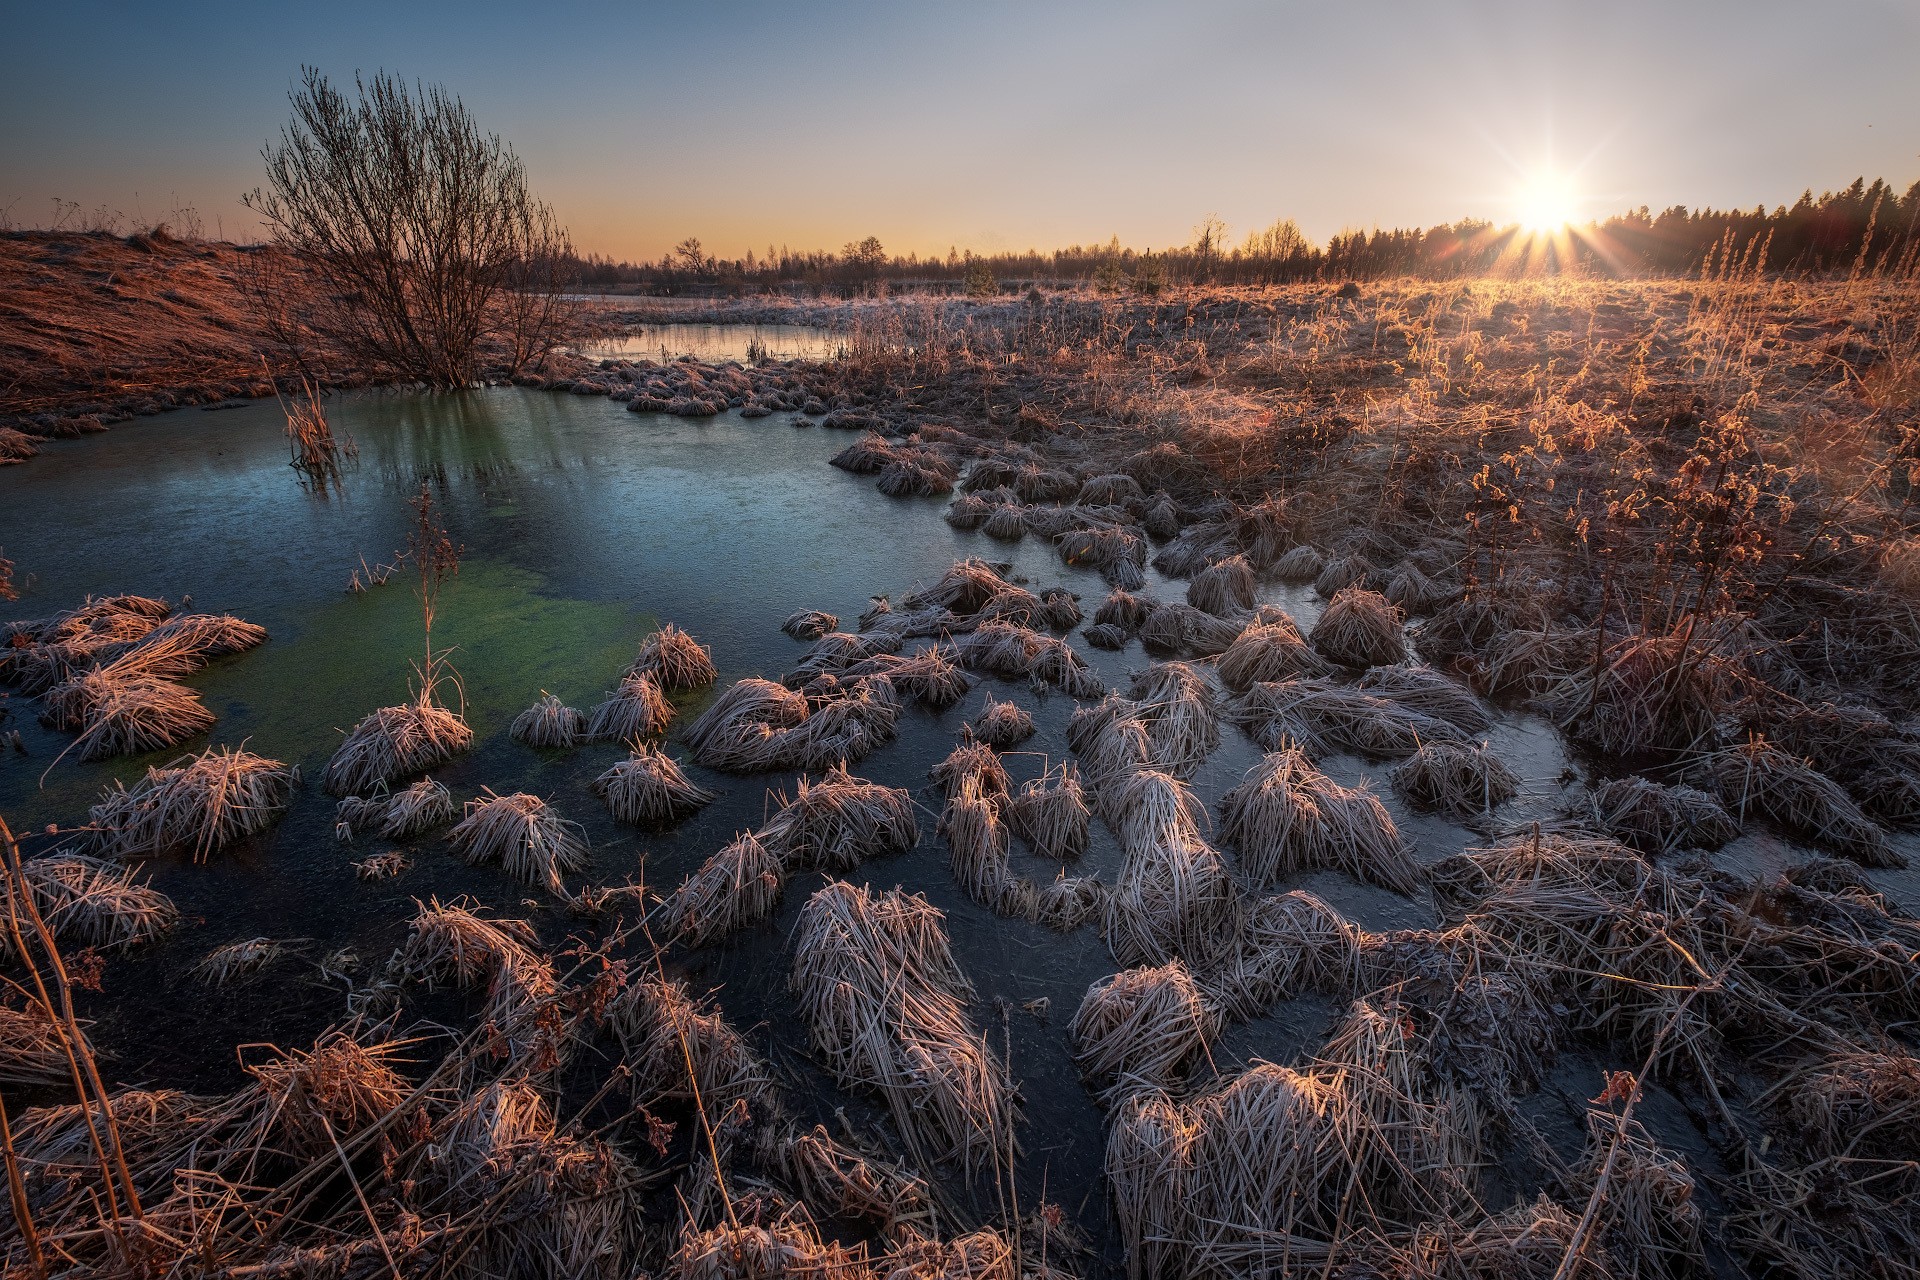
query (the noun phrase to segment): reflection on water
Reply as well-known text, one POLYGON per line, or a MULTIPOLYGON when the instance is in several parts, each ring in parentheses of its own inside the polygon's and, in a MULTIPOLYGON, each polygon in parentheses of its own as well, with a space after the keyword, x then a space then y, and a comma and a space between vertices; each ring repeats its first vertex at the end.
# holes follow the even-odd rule
POLYGON ((576 348, 578 353, 586 357, 665 361, 688 356, 707 363, 746 362, 752 359, 784 359, 827 360, 842 355, 845 337, 823 328, 797 325, 716 324, 653 324, 634 326, 625 337, 596 341, 576 348))

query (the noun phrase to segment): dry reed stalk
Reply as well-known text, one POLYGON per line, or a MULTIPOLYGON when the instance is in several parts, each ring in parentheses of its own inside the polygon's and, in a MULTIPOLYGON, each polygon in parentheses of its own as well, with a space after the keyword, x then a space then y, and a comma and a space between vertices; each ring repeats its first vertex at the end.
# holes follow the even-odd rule
POLYGON ((1469 744, 1443 741, 1426 743, 1390 773, 1392 785, 1414 806, 1462 817, 1486 813, 1518 794, 1519 778, 1484 744, 1469 744))
POLYGON ((253 974, 287 954, 291 948, 289 943, 264 937, 255 937, 217 947, 194 966, 193 973, 208 985, 223 986, 235 979, 253 974))
POLYGON ((1189 970, 1177 960, 1156 968, 1129 969, 1091 984, 1070 1024, 1068 1033, 1074 1056, 1084 1076, 1110 1100, 1138 1090, 1170 1087, 1195 1056, 1203 1054, 1220 1029, 1220 1014, 1209 1005, 1189 970))
POLYGON ((667 623, 643 643, 637 656, 627 669, 626 675, 651 674, 664 692, 668 692, 706 687, 716 681, 717 675, 709 650, 672 623, 667 623))
POLYGON ((1290 748, 1268 754, 1221 802, 1221 841, 1237 848, 1247 877, 1256 884, 1268 884, 1285 875, 1317 869, 1336 869, 1355 878, 1408 895, 1416 890, 1421 873, 1379 800, 1363 787, 1343 788, 1318 771, 1299 748, 1290 748))
POLYGON ((1310 648, 1290 619, 1268 623, 1260 623, 1247 627, 1216 660, 1216 669, 1223 684, 1233 692, 1244 692, 1258 682, 1283 680, 1325 674, 1327 667, 1310 648))
POLYGON ((998 700, 989 695, 983 710, 968 726, 975 739, 996 750, 1005 750, 1016 746, 1033 736, 1036 730, 1030 713, 1010 702, 998 700))
MULTIPOLYGON (((21 863, 21 885, 33 901, 50 933, 59 944, 119 952, 168 933, 181 917, 170 898, 135 878, 134 869, 75 853, 55 853, 21 863)), ((16 961, 10 940, 0 936, 0 954, 16 961)))
POLYGON ((951 957, 942 914, 923 899, 893 891, 880 895, 835 881, 815 893, 803 909, 797 932, 792 982, 811 1028, 815 1047, 842 1083, 870 1087, 885 1099, 910 1154, 923 1168, 946 1156, 970 1170, 1001 1159, 1012 1149, 1016 1109, 1004 1068, 965 1015, 972 988, 951 957))
POLYGON ((1187 591, 1188 604, 1219 617, 1230 617, 1253 608, 1255 603, 1255 581, 1253 568, 1245 556, 1237 555, 1209 566, 1193 577, 1187 591))
POLYGON ((355 724, 329 761, 323 780, 324 789, 337 796, 364 795, 382 786, 389 787, 441 764, 472 745, 472 731, 461 715, 434 702, 430 688, 406 704, 378 709, 355 724))
POLYGON ((196 862, 274 824, 285 811, 299 774, 291 767, 241 750, 217 748, 177 760, 164 768, 151 768, 131 790, 117 783, 89 810, 90 844, 102 854, 117 858, 154 856, 177 850, 190 850, 196 862))
POLYGON ((543 886, 560 898, 567 896, 562 875, 583 870, 590 864, 590 852, 583 827, 560 817, 544 800, 527 793, 498 794, 484 787, 481 796, 466 803, 463 819, 448 833, 448 845, 471 865, 497 865, 528 885, 543 886))
POLYGON ((1271 752, 1295 745, 1315 754, 1350 752, 1379 757, 1409 756, 1427 741, 1460 741, 1465 736, 1450 723, 1409 709, 1393 701, 1367 694, 1348 686, 1335 686, 1312 680, 1256 683, 1242 699, 1234 718, 1259 744, 1271 752))
POLYGON ((1312 646, 1325 658, 1348 667, 1363 668, 1402 662, 1407 654, 1402 613, 1378 593, 1359 587, 1344 587, 1335 595, 1309 633, 1312 646))
POLYGON ((1363 674, 1354 687, 1369 695, 1390 700, 1409 710, 1447 722, 1464 733, 1473 734, 1486 732, 1493 725, 1490 713, 1473 692, 1432 668, 1409 664, 1374 667, 1363 674))
POLYGON ((642 744, 636 747, 626 760, 616 763, 596 778, 592 785, 617 820, 658 830, 676 824, 715 799, 714 794, 689 781, 677 762, 657 748, 642 744))
MULTIPOLYGON (((1090 811, 1074 765, 1069 761, 1048 769, 1041 777, 1028 781, 1005 802, 1003 811, 1008 829, 1040 855, 1065 860, 1077 858, 1086 851, 1090 838, 1090 811)), ((1005 774, 1001 774, 1001 791, 1005 790, 1005 774)))
POLYGON ((1751 812, 1868 867, 1905 867, 1906 859, 1890 847, 1881 828, 1865 815, 1837 782, 1757 737, 1744 744, 1710 754, 1696 765, 1693 774, 1715 793, 1736 817, 1743 820, 1751 812))
POLYGON ((756 833, 743 833, 704 861, 700 868, 686 878, 662 907, 663 928, 670 937, 689 947, 704 946, 732 936, 737 931, 770 917, 783 892, 788 874, 778 855, 756 833))
POLYGON ((789 616, 782 624, 782 631, 796 640, 813 641, 837 629, 840 620, 835 615, 816 610, 800 610, 789 616))
POLYGON ((795 795, 765 824, 758 836, 777 853, 786 868, 846 872, 873 858, 914 848, 920 839, 911 796, 907 792, 852 776, 844 766, 837 766, 816 782, 801 778, 795 795))
POLYGON ((1691 787, 1659 784, 1643 777, 1631 776, 1602 783, 1590 794, 1593 819, 1610 835, 1639 852, 1651 856, 1685 848, 1716 849, 1737 837, 1740 828, 1717 798, 1691 787))
POLYGON ((458 811, 448 787, 430 778, 421 779, 398 791, 366 798, 351 796, 343 798, 336 807, 335 834, 343 840, 352 840, 357 834, 370 832, 383 838, 398 841, 414 839, 437 827, 455 821, 458 811))
POLYGON ((533 705, 515 717, 510 726, 510 736, 513 740, 538 749, 572 749, 586 736, 586 719, 578 709, 566 706, 557 696, 543 692, 542 697, 533 705))

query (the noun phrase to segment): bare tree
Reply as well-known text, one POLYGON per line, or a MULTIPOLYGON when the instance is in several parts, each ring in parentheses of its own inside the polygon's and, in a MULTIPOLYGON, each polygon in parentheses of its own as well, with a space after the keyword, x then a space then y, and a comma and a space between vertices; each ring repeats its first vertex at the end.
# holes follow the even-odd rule
POLYGON ((263 148, 268 185, 243 197, 281 245, 307 267, 325 295, 313 309, 312 327, 336 349, 373 367, 442 387, 468 385, 488 362, 512 372, 543 357, 563 333, 562 268, 572 249, 549 207, 532 196, 519 157, 496 135, 483 133, 459 99, 438 87, 413 86, 386 72, 355 81, 356 101, 337 90, 317 68, 306 67, 291 97, 294 117, 277 142, 263 148))

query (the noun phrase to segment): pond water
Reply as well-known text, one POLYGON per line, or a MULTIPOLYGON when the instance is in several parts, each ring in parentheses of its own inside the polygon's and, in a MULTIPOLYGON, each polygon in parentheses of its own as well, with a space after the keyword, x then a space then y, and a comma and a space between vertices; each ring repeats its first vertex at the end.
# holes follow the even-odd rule
POLYGON ((573 350, 587 358, 666 361, 689 356, 706 363, 747 362, 757 354, 763 359, 820 361, 833 358, 845 347, 845 336, 823 328, 801 325, 755 324, 672 323, 635 325, 624 336, 585 343, 573 350))
MULTIPOLYGON (((0 470, 0 538, 27 588, 5 616, 40 616, 113 591, 163 595, 265 624, 270 643, 189 678, 219 719, 210 739, 299 764, 310 781, 279 826, 204 865, 164 859, 146 868, 187 917, 169 940, 108 960, 104 993, 85 998, 113 1078, 208 1092, 238 1086, 235 1046, 264 1040, 299 1046, 343 1014, 342 989, 320 977, 317 960, 346 946, 373 973, 404 937, 415 899, 471 895, 494 912, 529 916, 555 944, 587 926, 497 870, 466 867, 436 834, 408 847, 414 866, 392 881, 360 882, 349 864, 389 845, 337 843, 318 775, 345 726, 404 695, 421 645, 418 605, 403 574, 360 595, 345 590, 355 569, 391 560, 406 538, 410 501, 427 483, 465 557, 443 596, 434 638, 459 668, 476 748, 434 773, 463 801, 485 787, 536 792, 589 831, 596 883, 639 877, 663 893, 740 830, 758 826, 791 775, 738 778, 688 768, 721 798, 671 834, 643 835, 610 820, 588 783, 624 753, 610 744, 542 754, 509 741, 508 722, 546 689, 578 707, 598 701, 648 632, 671 619, 711 646, 722 679, 785 673, 803 648, 777 628, 796 608, 828 609, 850 627, 875 593, 901 593, 968 554, 1009 562, 1014 579, 1075 590, 1089 615, 1107 588, 1032 540, 1009 546, 948 527, 941 499, 893 501, 826 463, 850 438, 791 415, 697 421, 630 413, 614 401, 502 388, 445 396, 369 392, 333 402, 331 419, 359 448, 342 494, 322 499, 297 487, 273 404, 167 414, 87 440, 51 443, 33 464, 0 470), (189 970, 213 947, 259 935, 302 939, 299 956, 211 997, 189 970)), ((1069 698, 1036 699, 1025 684, 988 680, 944 714, 907 707, 898 741, 854 768, 857 774, 916 793, 923 839, 916 850, 860 867, 850 880, 923 892, 946 911, 956 954, 978 987, 975 1019, 1010 1057, 1025 1102, 1018 1195, 1058 1203, 1097 1241, 1112 1240, 1101 1182, 1104 1116, 1075 1077, 1064 1030, 1088 985, 1116 968, 1094 926, 1065 936, 998 917, 957 891, 934 827, 940 801, 926 777, 991 692, 1033 710, 1040 733, 1008 761, 1018 779, 1064 757, 1069 698)), ((798 875, 773 919, 727 944, 674 958, 674 970, 718 1003, 771 1062, 800 1112, 831 1123, 838 1108, 871 1134, 879 1113, 868 1098, 843 1092, 816 1064, 787 986, 793 921, 821 877, 798 875)), ((178 753, 87 766, 58 756, 67 745, 16 695, 7 703, 29 753, 0 755, 0 810, 21 833, 80 821, 101 788, 178 753)), ((1570 799, 1579 770, 1539 720, 1503 712, 1490 741, 1526 780, 1526 794, 1504 817, 1548 816, 1570 799)), ((1214 1055, 1217 1066, 1311 1054, 1341 1010, 1302 1000, 1265 1019, 1233 1028, 1214 1055)), ((1323 766, 1343 783, 1370 777, 1423 862, 1479 841, 1466 827, 1404 809, 1376 766, 1341 757, 1323 766)), ((1321 873, 1295 879, 1373 930, 1429 924, 1427 905, 1321 873)), ((1194 782, 1210 809, 1258 757, 1232 730, 1194 782)), ((1111 684, 1149 661, 1138 647, 1108 655, 1068 638, 1111 684)), ((1120 853, 1099 827, 1080 871, 1111 881, 1120 853)), ((1307 590, 1263 589, 1309 628, 1320 604, 1307 590)), ((1015 871, 1044 880, 1056 868, 1016 847, 1015 871)), ((708 700, 708 692, 684 697, 668 746, 708 700)), ((1150 576, 1148 594, 1178 599, 1185 586, 1150 576)), ((1575 1122, 1586 1081, 1572 1082, 1566 1107, 1575 1122)), ((1764 863, 1777 855, 1763 839, 1746 855, 1764 863)), ((32 833, 29 853, 56 842, 32 833)))

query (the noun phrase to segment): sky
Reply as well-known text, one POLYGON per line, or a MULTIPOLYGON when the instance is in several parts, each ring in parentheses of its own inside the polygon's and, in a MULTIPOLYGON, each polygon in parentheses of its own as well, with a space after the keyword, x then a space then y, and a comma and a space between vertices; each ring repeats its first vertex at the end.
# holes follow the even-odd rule
POLYGON ((1287 216, 1318 242, 1343 229, 1521 217, 1543 184, 1580 219, 1640 206, 1769 206, 1879 175, 1903 189, 1920 175, 1920 0, 1508 3, 1485 0, 1167 3, 969 0, 965 3, 541 3, 131 4, 0 0, 0 209, 13 226, 46 225, 58 199, 149 223, 190 207, 209 234, 257 235, 239 195, 261 181, 260 148, 288 119, 287 93, 305 62, 341 81, 378 68, 445 85, 515 148, 582 251, 633 260, 657 257, 689 234, 723 257, 780 246, 829 249, 874 234, 894 253, 990 252, 1119 240, 1136 248, 1185 244, 1205 216, 1223 218, 1233 239, 1287 216))

